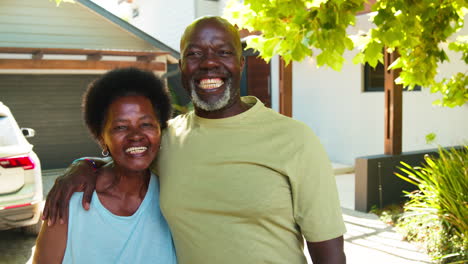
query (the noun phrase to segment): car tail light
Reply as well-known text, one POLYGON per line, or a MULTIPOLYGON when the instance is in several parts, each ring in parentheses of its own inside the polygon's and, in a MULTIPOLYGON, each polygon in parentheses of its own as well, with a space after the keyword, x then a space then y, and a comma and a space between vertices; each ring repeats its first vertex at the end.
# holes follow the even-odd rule
POLYGON ((11 209, 23 207, 32 205, 32 203, 26 203, 24 204, 14 205, 2 207, 0 207, 0 210, 11 209))
POLYGON ((19 157, 1 158, 0 159, 0 164, 3 168, 7 168, 22 167, 26 170, 34 169, 35 168, 35 164, 32 159, 28 156, 23 156, 19 157))

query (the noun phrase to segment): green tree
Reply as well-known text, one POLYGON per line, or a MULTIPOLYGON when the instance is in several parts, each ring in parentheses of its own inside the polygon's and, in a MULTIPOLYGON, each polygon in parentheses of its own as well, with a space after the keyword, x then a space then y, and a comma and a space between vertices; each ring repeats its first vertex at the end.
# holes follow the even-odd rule
POLYGON ((371 21, 375 26, 365 34, 351 35, 346 32, 347 27, 355 25, 356 14, 363 10, 366 0, 246 0, 242 1, 230 0, 224 15, 240 27, 252 31, 260 31, 261 35, 247 38, 247 46, 259 51, 262 58, 268 61, 276 54, 281 55, 286 62, 303 60, 306 56, 315 56, 318 66, 326 65, 339 72, 345 60, 343 57, 344 51, 359 48, 359 52, 352 61, 356 63, 368 63, 373 67, 383 60, 382 50, 386 48, 390 53, 398 50, 400 57, 392 64, 390 68, 401 68, 400 76, 396 82, 412 89, 415 85, 430 88, 433 93, 442 93, 442 98, 433 103, 451 107, 464 105, 468 100, 468 80, 466 67, 449 78, 436 80, 438 64, 448 61, 446 48, 460 53, 463 61, 468 65, 468 36, 461 36, 454 40, 448 38, 464 26, 464 18, 468 11, 468 0, 378 0, 372 6, 371 21), (318 54, 314 54, 313 50, 317 50, 318 54))

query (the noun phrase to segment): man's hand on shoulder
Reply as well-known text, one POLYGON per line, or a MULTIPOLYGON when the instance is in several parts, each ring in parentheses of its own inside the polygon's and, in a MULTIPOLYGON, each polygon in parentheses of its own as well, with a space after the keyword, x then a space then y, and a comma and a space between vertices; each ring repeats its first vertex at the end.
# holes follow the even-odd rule
POLYGON ((88 210, 91 200, 93 192, 95 188, 96 178, 99 173, 99 169, 98 168, 109 161, 109 159, 91 158, 83 158, 75 161, 67 168, 63 175, 57 178, 54 185, 47 196, 42 218, 44 220, 48 220, 49 227, 59 221, 62 225, 68 218, 68 209, 69 201, 74 192, 84 191, 82 204, 84 209, 88 210))

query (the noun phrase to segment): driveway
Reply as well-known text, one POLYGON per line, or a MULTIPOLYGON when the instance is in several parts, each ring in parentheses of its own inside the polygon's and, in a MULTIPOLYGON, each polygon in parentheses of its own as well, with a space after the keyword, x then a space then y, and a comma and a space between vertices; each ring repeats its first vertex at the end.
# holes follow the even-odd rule
MULTIPOLYGON (((19 264, 30 263, 36 239, 36 236, 26 235, 19 229, 12 229, 14 230, 0 231, 0 264, 19 264)), ((59 169, 57 170, 53 170, 43 171, 43 183, 44 197, 45 197, 53 185, 56 177, 60 175, 63 171, 63 169, 59 169)))

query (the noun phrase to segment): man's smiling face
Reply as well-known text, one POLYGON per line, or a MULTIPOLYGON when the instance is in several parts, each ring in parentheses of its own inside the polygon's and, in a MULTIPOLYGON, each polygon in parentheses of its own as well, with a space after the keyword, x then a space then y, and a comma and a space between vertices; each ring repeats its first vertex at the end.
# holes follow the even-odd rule
POLYGON ((221 22, 216 18, 210 18, 198 22, 187 29, 181 41, 181 59, 179 63, 182 75, 182 79, 184 86, 190 93, 195 107, 204 111, 215 111, 229 108, 239 96, 241 74, 244 62, 239 38, 236 30, 221 22))

